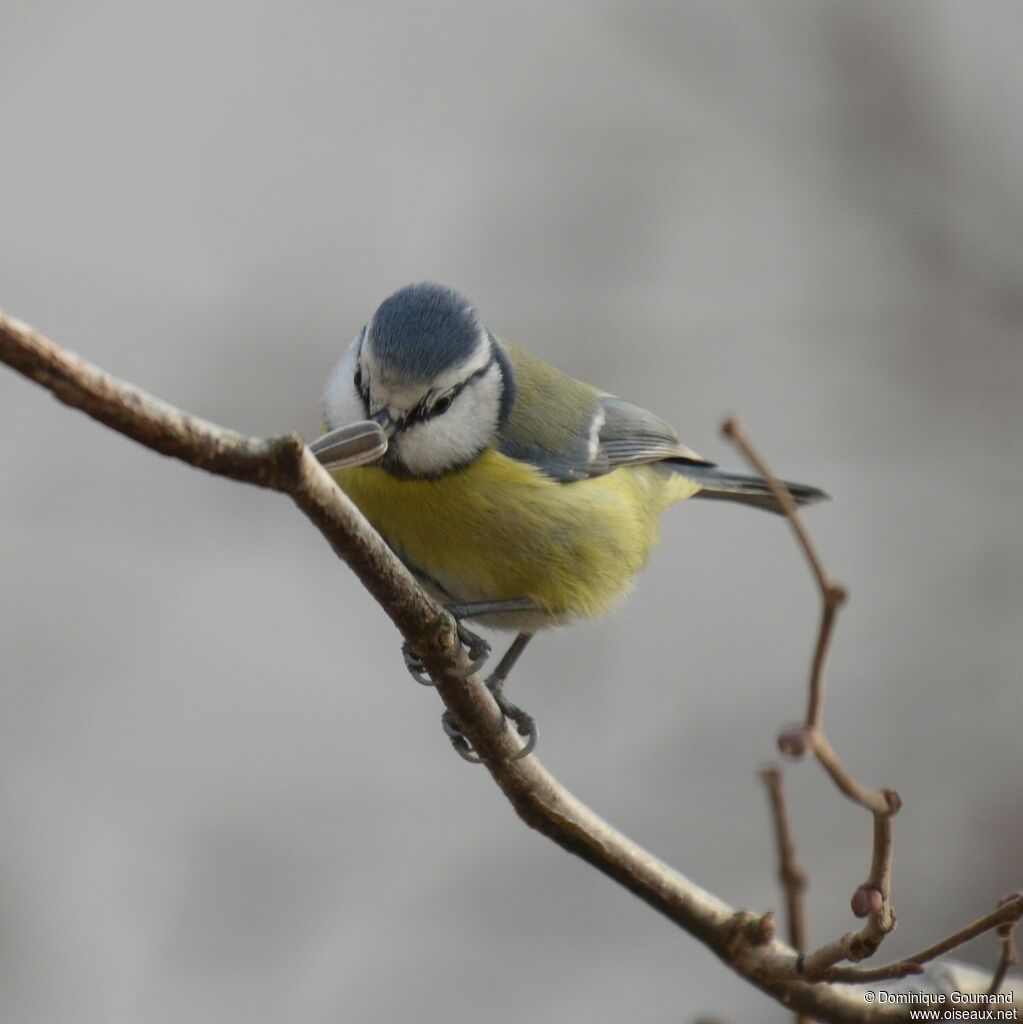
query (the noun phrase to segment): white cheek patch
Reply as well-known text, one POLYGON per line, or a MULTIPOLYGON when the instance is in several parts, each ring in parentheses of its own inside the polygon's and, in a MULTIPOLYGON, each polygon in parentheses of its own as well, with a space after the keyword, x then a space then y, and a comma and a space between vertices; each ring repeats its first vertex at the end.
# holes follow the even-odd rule
POLYGON ((436 475, 456 466, 467 464, 490 443, 497 431, 501 396, 500 371, 496 361, 484 375, 468 384, 456 397, 447 411, 431 419, 418 423, 397 435, 394 446, 401 461, 412 475, 436 475))
POLYGON ((366 411, 362 400, 355 387, 354 380, 361 337, 361 333, 351 344, 329 375, 325 387, 323 402, 324 416, 328 429, 333 429, 366 418, 366 411))

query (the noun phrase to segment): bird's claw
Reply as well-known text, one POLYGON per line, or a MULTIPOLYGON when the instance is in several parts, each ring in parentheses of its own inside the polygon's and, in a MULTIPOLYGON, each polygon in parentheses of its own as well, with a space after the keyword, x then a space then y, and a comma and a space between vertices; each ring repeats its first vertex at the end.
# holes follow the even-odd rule
POLYGON ((407 640, 402 645, 402 653, 406 668, 414 680, 421 685, 426 686, 434 686, 433 681, 426 672, 423 662, 415 652, 407 640))
MULTIPOLYGON (((525 740, 523 746, 508 757, 508 761, 517 761, 531 754, 536 746, 538 738, 538 726, 534 717, 505 698, 501 691, 502 680, 491 679, 486 681, 504 718, 514 723, 516 730, 525 740)), ((450 711, 446 711, 442 717, 442 726, 456 752, 465 760, 478 765, 482 760, 450 711)))
MULTIPOLYGON (((494 674, 486 682, 504 718, 514 723, 517 732, 525 741, 522 747, 507 759, 514 761, 527 757, 535 748, 538 737, 538 727, 534 718, 516 705, 506 699, 502 692, 504 677, 494 674)), ((466 667, 450 670, 449 674, 456 678, 463 679, 480 671, 490 656, 491 646, 485 639, 474 633, 456 619, 456 629, 459 642, 465 646, 470 662, 466 667)), ((442 717, 442 726, 457 753, 465 760, 471 763, 482 763, 480 757, 450 711, 446 711, 442 717)), ((407 670, 418 683, 425 686, 434 686, 423 662, 406 640, 402 646, 402 654, 407 670)))
POLYGON ((465 645, 470 659, 470 665, 466 667, 452 670, 451 674, 458 678, 465 678, 476 673, 486 664, 491 652, 491 645, 483 638, 471 631, 460 622, 456 622, 458 640, 465 645))
MULTIPOLYGON (((466 646, 471 663, 463 668, 452 669, 449 674, 456 678, 463 679, 477 672, 486 664, 491 652, 491 645, 484 639, 473 632, 457 621, 457 635, 460 642, 466 646)), ((425 666, 407 640, 402 644, 402 654, 407 670, 416 682, 425 686, 433 686, 434 682, 427 673, 425 666)))
POLYGON ((514 723, 517 733, 526 740, 522 747, 511 756, 510 760, 517 761, 530 755, 535 748, 538 740, 538 724, 533 716, 516 705, 502 697, 498 697, 498 703, 505 717, 514 723))
POLYGON ((476 753, 468 739, 462 731, 451 711, 445 711, 442 716, 442 727, 456 752, 465 760, 471 763, 481 763, 481 759, 476 753))

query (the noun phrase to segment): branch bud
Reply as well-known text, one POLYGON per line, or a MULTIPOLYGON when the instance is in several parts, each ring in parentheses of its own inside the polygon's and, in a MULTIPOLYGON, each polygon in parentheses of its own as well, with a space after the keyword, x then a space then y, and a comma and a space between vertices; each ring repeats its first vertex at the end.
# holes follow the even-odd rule
POLYGON ((814 752, 816 745, 816 731, 812 726, 800 725, 795 725, 787 728, 780 733, 777 738, 777 745, 779 750, 784 756, 794 759, 800 759, 814 752))
POLYGON ((888 807, 888 815, 894 815, 899 811, 902 805, 902 801, 900 795, 894 790, 885 788, 882 792, 888 807))
POLYGON ((861 885, 854 893, 851 900, 851 908, 854 915, 858 918, 863 918, 880 912, 883 906, 883 897, 880 891, 875 886, 861 885))

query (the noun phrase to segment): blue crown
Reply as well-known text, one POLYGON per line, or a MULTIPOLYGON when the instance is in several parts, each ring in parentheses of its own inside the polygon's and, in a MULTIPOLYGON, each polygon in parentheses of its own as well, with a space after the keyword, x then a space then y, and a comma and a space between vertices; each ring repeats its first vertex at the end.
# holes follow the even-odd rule
POLYGON ((469 300, 451 288, 430 282, 408 285, 394 293, 381 304, 371 320, 368 338, 373 354, 383 370, 405 383, 427 384, 445 371, 462 364, 478 349, 483 332, 479 314, 469 300))

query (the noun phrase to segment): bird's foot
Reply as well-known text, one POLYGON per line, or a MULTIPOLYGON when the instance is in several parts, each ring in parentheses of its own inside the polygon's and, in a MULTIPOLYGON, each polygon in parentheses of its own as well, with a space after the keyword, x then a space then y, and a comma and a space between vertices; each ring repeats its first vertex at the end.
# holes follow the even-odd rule
POLYGON ((491 645, 482 637, 471 631, 457 620, 457 634, 460 641, 466 648, 471 662, 466 668, 453 670, 452 674, 459 678, 465 678, 480 671, 486 663, 491 653, 491 645))
MULTIPOLYGON (((458 678, 465 678, 477 672, 486 664, 491 652, 491 646, 485 639, 472 632, 460 622, 456 620, 457 635, 460 642, 466 647, 471 663, 463 668, 453 669, 450 674, 458 678)), ((424 686, 433 686, 434 682, 429 676, 422 661, 406 640, 402 646, 402 654, 407 669, 415 681, 424 686)))
MULTIPOLYGON (((530 599, 454 604, 446 606, 447 611, 455 618, 458 640, 466 646, 471 664, 452 673, 458 678, 465 678, 479 671, 488 659, 491 649, 487 641, 464 626, 461 620, 467 617, 534 610, 535 606, 530 599)), ((503 686, 509 673, 530 639, 530 634, 520 632, 486 683, 504 717, 513 723, 517 732, 524 740, 523 746, 509 758, 514 761, 528 756, 535 748, 538 737, 538 727, 534 718, 503 696, 503 686)), ((480 763, 481 759, 449 710, 443 715, 442 722, 445 733, 460 756, 473 763, 480 763)), ((402 648, 403 657, 408 671, 419 684, 427 686, 435 685, 421 660, 406 640, 402 648)))
POLYGON ((422 686, 434 686, 433 681, 426 672, 425 666, 408 641, 402 643, 402 653, 406 668, 414 680, 422 686))
MULTIPOLYGON (((502 692, 504 679, 493 675, 486 683, 504 717, 514 723, 517 732, 525 741, 522 747, 508 758, 513 762, 530 755, 535 748, 538 738, 538 726, 534 717, 507 699, 502 692)), ((449 710, 442 715, 442 726, 456 752, 466 761, 477 764, 483 761, 449 710)))

